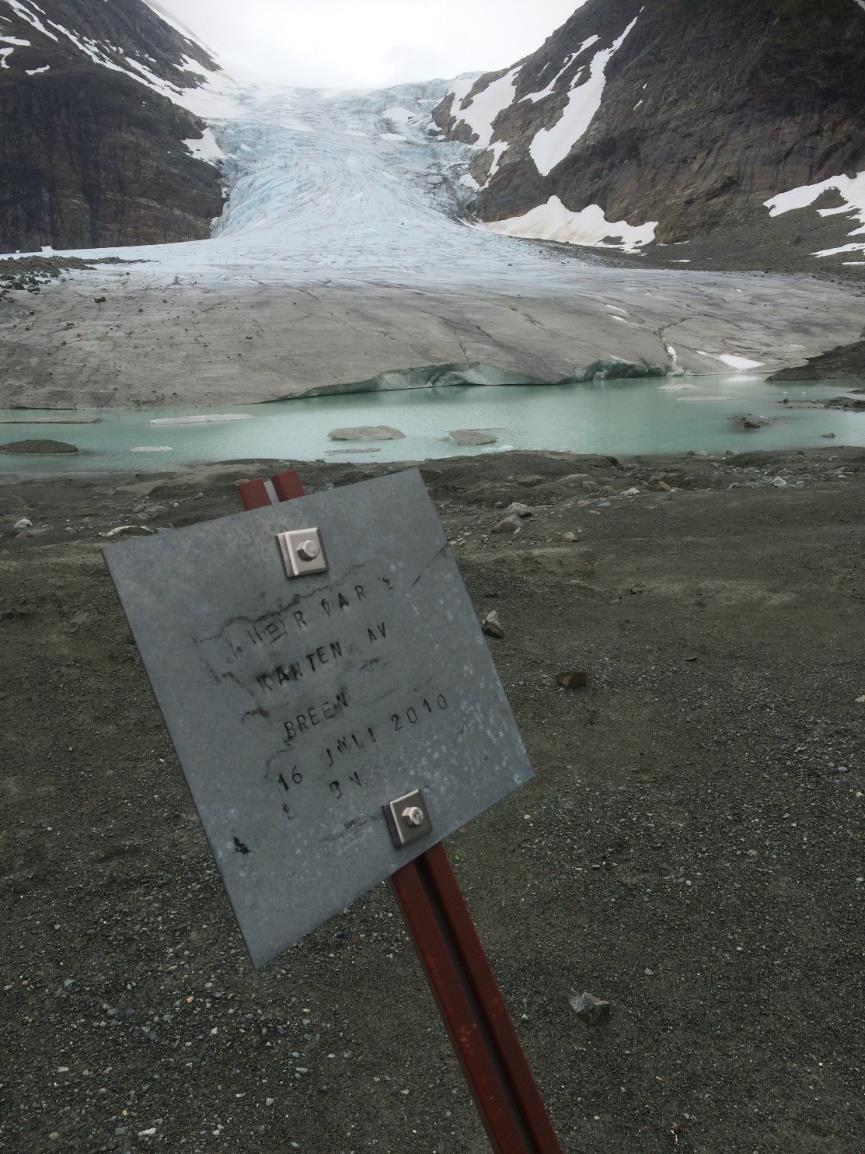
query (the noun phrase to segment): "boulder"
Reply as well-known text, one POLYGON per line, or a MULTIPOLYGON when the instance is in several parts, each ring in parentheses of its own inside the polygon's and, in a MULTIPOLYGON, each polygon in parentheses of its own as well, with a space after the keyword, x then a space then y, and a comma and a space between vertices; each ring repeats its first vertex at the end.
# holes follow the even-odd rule
POLYGON ((343 428, 334 430, 328 433, 328 439, 335 441, 387 441, 405 438, 405 434, 399 430, 389 426, 364 426, 343 428))
POLYGON ((532 508, 520 502, 512 502, 505 511, 506 516, 515 516, 522 519, 531 518, 534 514, 532 508))
POLYGON ((490 430, 476 429, 459 429, 450 431, 450 437, 457 445, 464 446, 479 446, 497 443, 498 439, 497 435, 490 430))
POLYGON ((48 439, 32 439, 12 442, 0 446, 0 452, 16 454, 57 454, 78 453, 78 448, 74 445, 60 441, 48 439))

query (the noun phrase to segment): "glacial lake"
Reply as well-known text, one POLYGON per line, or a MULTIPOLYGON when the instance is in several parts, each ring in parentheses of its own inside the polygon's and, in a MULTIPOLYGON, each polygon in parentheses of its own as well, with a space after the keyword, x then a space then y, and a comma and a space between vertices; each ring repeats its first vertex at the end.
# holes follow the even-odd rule
POLYGON ((0 410, 0 444, 27 439, 56 439, 78 446, 79 454, 51 455, 0 454, 0 472, 15 473, 109 470, 162 471, 197 462, 252 458, 347 461, 420 460, 510 449, 564 450, 590 454, 640 454, 865 445, 865 412, 797 408, 797 404, 838 396, 863 385, 862 381, 776 385, 741 375, 614 381, 552 386, 455 386, 396 392, 346 395, 212 409, 192 408, 52 411, 0 410), (335 428, 385 424, 403 431, 405 438, 386 442, 333 442, 327 436, 335 428), (480 448, 457 446, 447 435, 458 428, 492 430, 498 443, 480 448), (771 419, 768 426, 751 432, 736 426, 735 418, 747 413, 771 419), (189 417, 209 419, 193 423, 171 423, 189 417))

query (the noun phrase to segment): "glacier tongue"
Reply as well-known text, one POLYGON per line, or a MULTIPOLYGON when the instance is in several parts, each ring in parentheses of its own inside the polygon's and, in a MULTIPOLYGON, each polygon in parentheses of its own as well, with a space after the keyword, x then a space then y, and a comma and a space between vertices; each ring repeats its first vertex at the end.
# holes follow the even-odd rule
POLYGON ((464 226, 460 219, 470 194, 460 182, 472 151, 468 146, 434 141, 428 133, 430 111, 448 88, 444 81, 374 91, 310 90, 261 86, 236 91, 231 118, 210 118, 210 128, 224 156, 223 169, 231 195, 210 241, 108 250, 126 259, 146 258, 148 265, 139 275, 163 278, 166 271, 201 280, 255 279, 260 281, 414 283, 429 285, 488 282, 527 276, 534 282, 546 279, 561 260, 542 249, 483 234, 464 226))
MULTIPOLYGON (((218 76, 198 96, 224 110, 209 116, 210 135, 186 145, 213 155, 218 144, 229 200, 210 240, 83 252, 79 256, 118 256, 123 263, 77 273, 75 287, 42 293, 43 322, 9 352, 0 383, 0 402, 38 406, 208 403, 219 406, 325 390, 341 383, 400 378, 423 365, 436 376, 445 364, 462 375, 492 368, 509 378, 572 379, 579 365, 593 376, 610 364, 673 368, 666 341, 675 338, 678 368, 705 373, 708 364, 697 350, 758 360, 771 369, 784 363, 794 342, 805 357, 856 338, 861 330, 861 302, 840 287, 821 289, 823 324, 813 327, 814 289, 791 280, 610 264, 609 258, 504 235, 464 224, 472 195, 461 181, 474 150, 468 145, 432 139, 429 113, 449 86, 444 82, 402 86, 385 91, 341 92, 258 86, 234 90, 218 76), (59 337, 72 321, 75 342, 59 337), (105 308, 92 307, 96 295, 105 298, 105 308)), ((568 239, 601 241, 612 228, 630 248, 650 238, 622 221, 612 226, 598 212, 567 221, 568 239)), ((535 235, 551 238, 546 219, 535 235)))

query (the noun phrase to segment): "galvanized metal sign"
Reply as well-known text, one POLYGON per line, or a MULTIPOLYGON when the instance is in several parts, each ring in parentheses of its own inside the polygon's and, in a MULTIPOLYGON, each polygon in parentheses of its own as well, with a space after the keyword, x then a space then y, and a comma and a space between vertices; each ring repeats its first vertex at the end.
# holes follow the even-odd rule
POLYGON ((258 967, 438 841, 500 800, 532 776, 527 757, 466 591, 419 473, 413 470, 182 529, 107 546, 106 558, 253 961, 258 967))

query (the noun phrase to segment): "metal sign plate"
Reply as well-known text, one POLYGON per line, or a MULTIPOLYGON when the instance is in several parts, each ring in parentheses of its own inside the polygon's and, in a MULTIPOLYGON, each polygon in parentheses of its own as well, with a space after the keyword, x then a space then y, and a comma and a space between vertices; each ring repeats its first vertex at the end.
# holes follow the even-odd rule
POLYGON ((419 472, 412 470, 178 530, 106 546, 106 558, 253 961, 258 967, 438 841, 493 805, 532 776, 527 756, 466 591, 419 472), (288 578, 279 535, 316 525, 327 557, 327 571, 288 578), (390 832, 383 807, 415 790, 421 790, 432 829, 398 849, 390 832))

